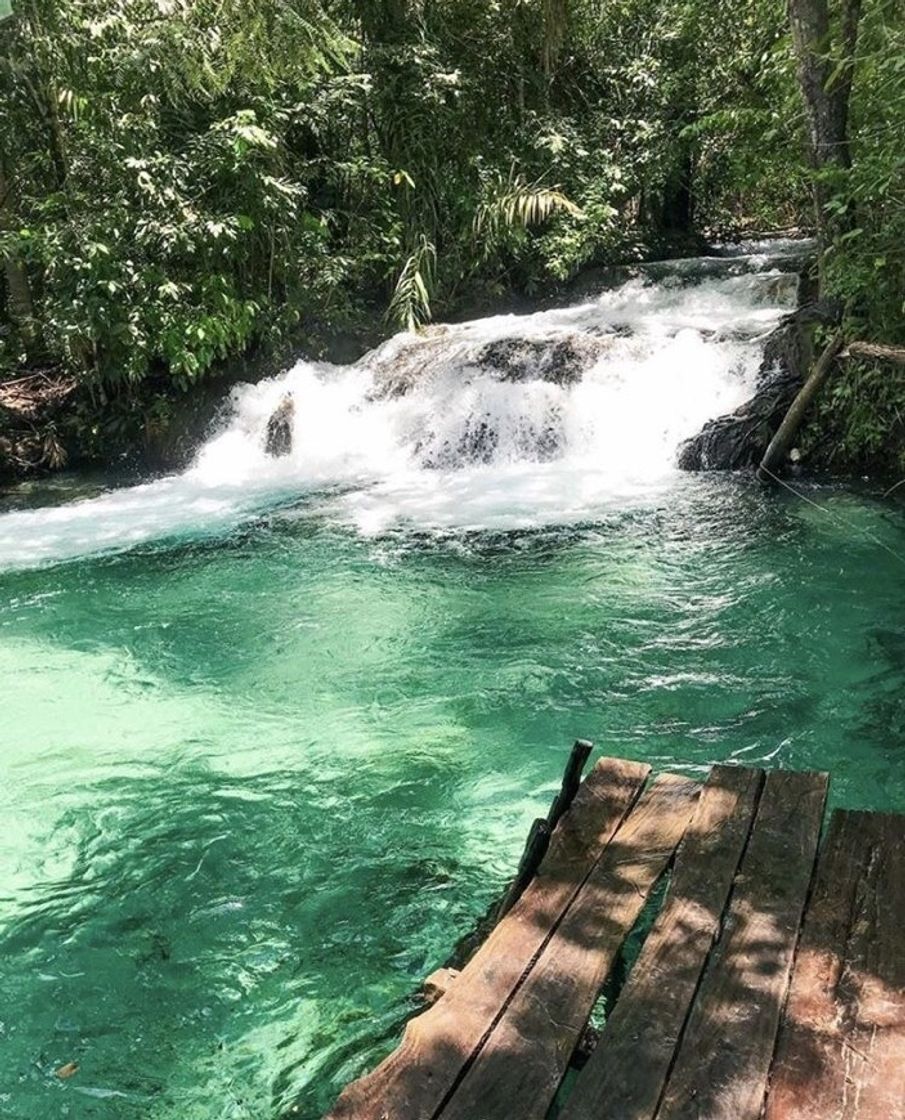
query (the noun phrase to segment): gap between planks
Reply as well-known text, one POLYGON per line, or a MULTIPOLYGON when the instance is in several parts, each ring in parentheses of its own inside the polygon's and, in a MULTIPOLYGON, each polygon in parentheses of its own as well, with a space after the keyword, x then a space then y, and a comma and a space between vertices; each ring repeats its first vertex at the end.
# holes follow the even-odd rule
POLYGON ((759 801, 764 778, 761 770, 736 767, 714 766, 700 796, 697 807, 677 853, 668 894, 609 1017, 597 1045, 560 1114, 562 1120, 641 1120, 655 1115, 709 955, 719 935, 735 875, 746 848, 759 801))

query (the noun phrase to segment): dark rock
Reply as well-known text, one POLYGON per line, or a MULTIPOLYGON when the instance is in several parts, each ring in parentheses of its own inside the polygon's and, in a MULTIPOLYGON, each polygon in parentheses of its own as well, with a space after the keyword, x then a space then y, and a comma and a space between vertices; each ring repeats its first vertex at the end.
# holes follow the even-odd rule
POLYGON ((272 457, 282 457, 288 455, 292 449, 292 426, 295 410, 294 400, 290 394, 285 394, 268 420, 266 428, 265 443, 266 453, 272 457))
POLYGON ((738 470, 758 466, 769 443, 801 386, 811 359, 810 324, 831 322, 838 310, 832 305, 812 304, 798 310, 784 319, 768 338, 758 373, 754 395, 736 410, 708 422, 699 434, 680 445, 676 464, 683 470, 738 470))
POLYGON ((508 337, 494 340, 483 345, 471 356, 455 350, 456 338, 450 338, 448 328, 435 328, 393 350, 389 357, 376 353, 372 366, 375 385, 369 399, 376 400, 396 399, 412 391, 453 356, 467 378, 467 366, 475 367, 501 381, 516 383, 539 380, 566 387, 575 384, 611 344, 614 337, 631 333, 624 327, 618 327, 604 334, 587 332, 543 338, 508 337))
POLYGON ((699 434, 686 442, 679 448, 678 465, 682 470, 734 470, 757 467, 772 437, 801 385, 801 378, 786 371, 774 377, 769 384, 759 389, 752 398, 733 412, 708 422, 699 434))
MULTIPOLYGON (((610 345, 616 334, 612 332, 602 336, 577 333, 541 338, 508 337, 494 340, 483 345, 465 364, 498 381, 516 384, 539 380, 565 388, 580 382, 586 372, 610 345)), ((501 434, 491 417, 485 413, 470 417, 458 438, 441 440, 431 434, 424 438, 417 449, 421 465, 429 469, 455 469, 465 466, 492 462, 500 450, 501 434)), ((541 421, 527 422, 509 438, 513 441, 512 451, 521 459, 539 462, 549 461, 561 453, 564 437, 562 408, 554 401, 541 421)), ((395 371, 395 380, 384 377, 383 385, 413 385, 411 364, 406 353, 395 371)))
POLYGON ((457 441, 444 441, 436 445, 430 440, 422 442, 417 449, 421 466, 427 469, 448 470, 481 463, 489 463, 493 457, 499 442, 499 433, 484 418, 474 417, 469 419, 461 436, 457 441))
POLYGON ((406 395, 436 370, 448 351, 447 328, 443 325, 426 328, 416 337, 397 345, 386 355, 384 347, 379 348, 367 361, 373 372, 374 386, 369 396, 370 400, 392 400, 406 395))
POLYGON ((475 364, 484 369, 495 372, 501 381, 514 382, 541 380, 565 387, 576 384, 610 344, 608 336, 578 333, 558 338, 536 339, 514 337, 495 340, 486 344, 476 355, 475 364))

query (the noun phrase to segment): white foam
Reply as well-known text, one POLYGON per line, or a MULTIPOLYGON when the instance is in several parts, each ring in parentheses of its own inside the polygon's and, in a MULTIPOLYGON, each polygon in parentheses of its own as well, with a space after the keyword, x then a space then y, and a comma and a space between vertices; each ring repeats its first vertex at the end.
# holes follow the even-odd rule
POLYGON ((675 449, 708 419, 737 406, 750 395, 765 336, 793 300, 794 284, 777 272, 686 284, 632 281, 591 301, 532 314, 496 316, 392 339, 354 365, 342 367, 300 361, 285 374, 233 390, 231 419, 201 449, 194 465, 184 473, 61 507, 14 512, 0 517, 0 566, 20 567, 167 538, 217 533, 287 499, 302 499, 304 511, 335 518, 367 534, 403 525, 437 529, 525 526, 590 520, 675 482, 675 449), (521 369, 518 381, 503 380, 478 359, 486 344, 508 338, 540 342, 533 352, 542 355, 548 342, 579 336, 598 351, 577 383, 560 385, 521 369), (269 458, 263 445, 267 419, 288 391, 295 401, 292 452, 282 459, 269 458), (378 386, 398 375, 411 380, 410 392, 379 398, 378 386), (479 452, 470 456, 477 433, 479 452))

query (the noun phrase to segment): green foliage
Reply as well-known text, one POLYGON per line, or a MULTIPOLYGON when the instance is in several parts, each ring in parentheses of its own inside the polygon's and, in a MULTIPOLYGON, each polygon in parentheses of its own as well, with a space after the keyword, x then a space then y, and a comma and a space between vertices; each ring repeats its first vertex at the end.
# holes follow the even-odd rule
MULTIPOLYGON (((829 192, 826 209, 834 235, 826 256, 826 288, 844 307, 846 333, 852 338, 902 345, 905 341, 905 151, 900 140, 905 133, 905 32, 899 4, 884 1, 864 6, 853 80, 850 128, 852 168, 834 169, 824 175, 829 192)), ((806 439, 815 459, 839 469, 905 471, 905 375, 901 367, 881 362, 846 361, 840 365, 809 423, 806 439)))
POLYGON ((902 370, 888 364, 849 360, 838 364, 831 383, 819 398, 803 433, 802 444, 809 461, 837 470, 878 472, 900 476, 905 470, 905 393, 902 370))
POLYGON ((851 170, 836 177, 835 192, 827 204, 831 211, 851 215, 852 219, 833 245, 828 256, 828 283, 831 291, 845 301, 853 332, 894 343, 905 342, 905 147, 901 144, 905 129, 905 29, 899 4, 879 3, 865 9, 853 86, 852 117, 853 160, 851 170))
MULTIPOLYGON (((3 28, 8 47, 0 60, 0 149, 8 191, 0 193, 0 249, 9 266, 0 290, 0 371, 25 360, 75 373, 93 400, 128 416, 162 391, 184 391, 251 347, 314 334, 379 310, 408 328, 502 290, 535 290, 584 267, 668 245, 670 236, 800 223, 808 205, 801 113, 783 6, 776 0, 612 0, 436 0, 29 0, 3 28), (28 279, 32 312, 15 311, 10 268, 28 279)), ((900 221, 901 183, 890 140, 902 121, 882 125, 881 105, 899 95, 901 33, 881 3, 874 12, 857 81, 865 160, 853 170, 844 203, 866 213, 858 240, 839 247, 838 291, 854 293, 870 281, 891 307, 896 280, 877 260, 901 262, 901 250, 882 231, 900 221)))
POLYGON ((331 258, 325 218, 308 210, 308 172, 291 157, 290 144, 320 86, 338 69, 347 46, 319 12, 260 5, 251 14, 239 3, 183 5, 127 0, 119 5, 79 3, 16 18, 16 48, 3 67, 7 92, 0 122, 11 152, 9 171, 16 223, 7 222, 3 248, 26 262, 40 308, 41 344, 52 359, 107 387, 130 386, 163 368, 184 388, 219 360, 240 352, 254 336, 296 323, 302 294, 312 310, 329 298, 341 279, 342 262, 331 258), (289 71, 269 42, 274 34, 296 55, 289 71), (35 147, 20 145, 23 137, 37 140, 35 147))
POLYGON ((388 318, 399 326, 412 331, 431 318, 430 293, 434 280, 436 253, 435 246, 422 235, 418 244, 406 260, 398 278, 388 310, 388 318))

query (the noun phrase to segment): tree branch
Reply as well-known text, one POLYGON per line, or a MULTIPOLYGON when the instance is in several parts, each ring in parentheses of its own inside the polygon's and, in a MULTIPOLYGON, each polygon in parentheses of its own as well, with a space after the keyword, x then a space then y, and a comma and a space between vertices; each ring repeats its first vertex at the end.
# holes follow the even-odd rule
POLYGON ((894 347, 886 344, 860 341, 857 340, 849 343, 839 356, 843 358, 865 358, 891 362, 896 364, 905 365, 905 348, 894 347))

